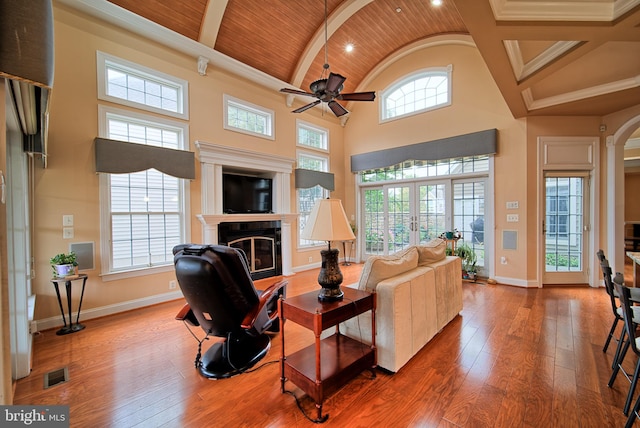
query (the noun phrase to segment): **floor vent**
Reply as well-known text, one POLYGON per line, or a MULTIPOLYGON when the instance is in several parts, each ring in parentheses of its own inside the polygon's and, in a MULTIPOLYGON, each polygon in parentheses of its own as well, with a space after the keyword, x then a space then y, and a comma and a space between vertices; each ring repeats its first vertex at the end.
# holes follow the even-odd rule
POLYGON ((67 382, 69 378, 68 373, 68 368, 64 367, 44 374, 44 389, 54 386, 61 383, 67 382))

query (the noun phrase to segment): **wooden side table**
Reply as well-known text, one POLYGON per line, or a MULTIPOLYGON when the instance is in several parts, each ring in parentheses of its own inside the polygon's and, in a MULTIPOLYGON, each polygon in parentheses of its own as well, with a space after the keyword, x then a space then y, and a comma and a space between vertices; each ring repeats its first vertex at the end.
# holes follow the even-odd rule
POLYGON ((50 280, 54 285, 64 325, 61 329, 56 332, 57 335, 63 335, 73 333, 81 330, 85 328, 85 326, 79 323, 80 312, 86 283, 88 276, 85 274, 79 274, 66 277, 55 277, 50 280), (72 282, 82 280, 82 289, 75 323, 72 322, 72 282), (59 282, 64 282, 65 284, 68 310, 68 319, 69 317, 68 325, 65 318, 65 314, 59 289, 59 282))
POLYGON ((350 288, 343 287, 344 299, 336 302, 319 302, 317 291, 279 300, 279 312, 281 323, 281 392, 285 393, 285 380, 290 380, 298 386, 314 400, 317 411, 317 418, 314 422, 325 422, 329 415, 322 415, 322 405, 325 398, 363 370, 370 369, 375 377, 376 358, 375 337, 375 294, 350 288), (364 344, 339 333, 339 323, 370 310, 372 311, 372 334, 371 345, 364 344), (285 321, 292 321, 314 332, 316 343, 287 356, 285 352, 285 321), (336 326, 335 334, 321 340, 321 331, 336 326))

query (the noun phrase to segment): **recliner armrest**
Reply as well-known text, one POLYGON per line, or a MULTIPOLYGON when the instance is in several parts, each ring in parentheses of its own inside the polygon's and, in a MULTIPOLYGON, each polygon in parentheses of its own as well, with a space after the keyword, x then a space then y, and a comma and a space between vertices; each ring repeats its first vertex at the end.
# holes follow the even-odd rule
POLYGON ((189 304, 187 302, 175 317, 176 320, 184 321, 194 326, 198 326, 200 325, 191 309, 189 304))
MULTIPOLYGON (((241 326, 244 329, 249 329, 253 328, 259 315, 267 304, 276 293, 288 284, 288 280, 282 280, 273 284, 263 291, 260 296, 258 305, 252 311, 248 313, 242 321, 241 326)), ((269 318, 272 321, 277 318, 278 314, 276 310, 269 318)))

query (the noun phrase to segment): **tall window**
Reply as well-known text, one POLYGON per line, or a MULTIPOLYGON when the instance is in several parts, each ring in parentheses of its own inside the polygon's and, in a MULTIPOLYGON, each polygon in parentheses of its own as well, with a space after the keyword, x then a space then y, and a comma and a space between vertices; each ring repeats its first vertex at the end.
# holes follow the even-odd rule
MULTIPOLYGON (((173 260, 172 250, 174 246, 185 241, 186 234, 186 182, 153 169, 143 171, 127 174, 101 174, 103 196, 101 203, 103 214, 103 230, 108 239, 103 239, 103 273, 114 273, 139 269, 171 265, 173 260)), ((174 149, 184 149, 187 134, 186 125, 155 120, 125 111, 101 107, 100 112, 102 135, 110 139, 174 149)))
POLYGON ((98 51, 97 56, 98 68, 98 98, 116 103, 183 119, 188 119, 188 82, 104 53, 98 51))
POLYGON ((445 106, 451 104, 451 66, 442 68, 424 70, 403 79, 383 91, 381 97, 382 102, 381 115, 381 121, 390 120, 445 106))
POLYGON ((270 139, 274 139, 273 124, 274 116, 274 112, 268 109, 225 95, 224 96, 224 128, 230 130, 270 139))
MULTIPOLYGON (((304 240, 300 236, 305 227, 312 208, 317 200, 328 196, 328 191, 319 186, 315 186, 311 188, 301 189, 297 189, 298 203, 299 225, 299 246, 301 247, 319 244, 315 241, 304 240)), ((328 130, 320 128, 298 121, 297 127, 298 145, 304 147, 326 151, 328 147, 328 130)), ((297 168, 306 169, 325 172, 329 172, 329 163, 327 155, 318 151, 315 152, 299 150, 297 157, 297 168)))

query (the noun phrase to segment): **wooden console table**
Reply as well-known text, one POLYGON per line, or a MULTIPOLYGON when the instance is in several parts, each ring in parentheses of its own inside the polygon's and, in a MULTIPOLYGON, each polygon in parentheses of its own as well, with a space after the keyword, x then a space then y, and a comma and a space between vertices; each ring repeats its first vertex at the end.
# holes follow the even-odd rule
POLYGON ((344 299, 336 302, 319 302, 317 291, 285 299, 281 298, 278 305, 281 324, 281 392, 285 393, 285 381, 290 380, 304 391, 314 400, 317 411, 317 419, 313 422, 325 422, 329 415, 322 415, 322 405, 324 398, 336 390, 357 374, 369 368, 375 377, 376 358, 375 337, 375 294, 343 286, 344 299), (367 345, 339 333, 339 323, 363 313, 371 309, 372 329, 371 345, 367 345), (285 321, 292 321, 314 332, 316 343, 287 356, 285 352, 285 321), (336 325, 336 333, 321 340, 322 331, 336 325))

